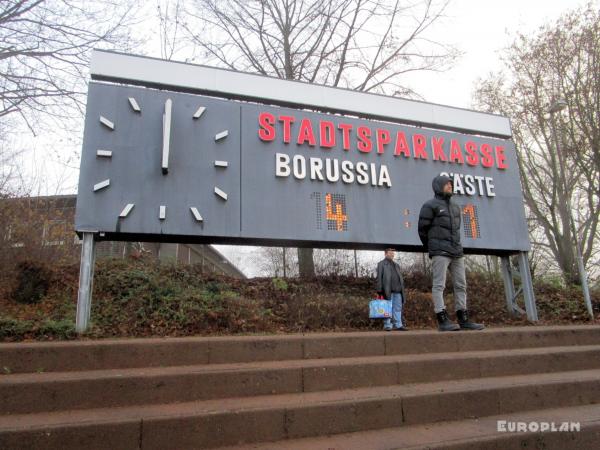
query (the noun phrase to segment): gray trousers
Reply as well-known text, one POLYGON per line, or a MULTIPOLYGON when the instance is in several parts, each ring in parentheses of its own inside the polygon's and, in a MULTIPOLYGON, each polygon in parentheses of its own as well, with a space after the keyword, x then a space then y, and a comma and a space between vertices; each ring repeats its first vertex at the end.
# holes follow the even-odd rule
POLYGON ((432 288, 432 294, 434 305, 434 312, 438 313, 445 309, 443 294, 445 288, 447 268, 449 268, 452 276, 455 305, 455 311, 466 309, 466 283, 464 257, 454 258, 443 256, 432 256, 432 275, 433 279, 432 288))

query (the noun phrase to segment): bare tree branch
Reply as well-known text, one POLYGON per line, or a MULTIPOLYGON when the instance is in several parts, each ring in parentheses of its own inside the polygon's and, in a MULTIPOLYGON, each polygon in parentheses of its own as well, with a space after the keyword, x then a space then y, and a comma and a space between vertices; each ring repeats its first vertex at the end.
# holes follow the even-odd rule
POLYGON ((17 113, 28 122, 36 122, 39 115, 53 114, 59 117, 73 117, 69 109, 74 107, 76 111, 82 111, 84 107, 85 80, 82 75, 87 73, 89 50, 102 45, 118 46, 129 39, 123 28, 128 22, 131 9, 130 2, 122 2, 103 0, 94 3, 74 0, 6 0, 0 3, 0 117, 17 113))
MULTIPOLYGON (((448 4, 447 0, 417 0, 410 2, 390 0, 190 0, 185 11, 186 19, 182 25, 190 40, 202 53, 202 63, 214 64, 241 71, 247 71, 289 79, 395 95, 419 96, 403 82, 403 75, 413 71, 440 70, 452 64, 458 55, 457 50, 434 41, 428 35, 433 25, 441 19, 448 4)), ((301 275, 314 275, 313 249, 299 249, 298 254, 301 275)))
POLYGON ((598 75, 600 56, 600 12, 588 6, 566 14, 553 25, 548 25, 532 36, 518 35, 516 41, 505 53, 506 72, 489 77, 479 83, 475 95, 478 106, 490 111, 501 112, 511 117, 525 198, 530 216, 545 236, 547 247, 567 282, 579 283, 574 241, 579 240, 584 261, 593 275, 599 276, 598 268, 590 264, 597 253, 600 241, 599 223, 600 217, 600 109, 600 83, 598 75), (564 111, 549 115, 550 106, 558 99, 564 100, 568 106, 564 111), (566 157, 563 167, 557 156, 557 145, 566 157), (571 215, 576 225, 573 233, 570 223, 571 215), (568 210, 566 198, 570 200, 573 210, 568 210))

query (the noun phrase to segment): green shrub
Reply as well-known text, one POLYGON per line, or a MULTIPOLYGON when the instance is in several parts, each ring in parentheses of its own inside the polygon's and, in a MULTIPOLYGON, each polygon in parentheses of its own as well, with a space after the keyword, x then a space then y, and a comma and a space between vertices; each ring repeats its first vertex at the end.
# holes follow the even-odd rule
POLYGON ((284 279, 280 278, 273 278, 272 281, 273 286, 275 290, 282 291, 287 291, 288 289, 288 284, 284 279))
POLYGON ((221 299, 227 301, 227 300, 231 300, 239 298, 239 294, 237 292, 229 290, 228 290, 221 292, 220 297, 221 295, 221 299))
POLYGON ((561 276, 557 275, 549 275, 542 277, 539 281, 540 284, 543 284, 551 288, 556 289, 564 289, 565 287, 564 280, 561 276))
POLYGON ((75 324, 72 320, 66 319, 61 320, 47 320, 42 323, 38 331, 39 335, 49 336, 61 339, 67 339, 71 338, 76 337, 75 324))
POLYGON ((30 321, 18 320, 10 318, 0 318, 0 339, 9 338, 22 338, 23 335, 31 331, 34 323, 30 321))

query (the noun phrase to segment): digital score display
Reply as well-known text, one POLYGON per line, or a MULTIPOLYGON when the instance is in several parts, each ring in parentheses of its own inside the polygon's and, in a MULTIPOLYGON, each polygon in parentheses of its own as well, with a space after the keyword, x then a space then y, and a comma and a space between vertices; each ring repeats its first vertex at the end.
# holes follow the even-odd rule
MULTIPOLYGON (((332 231, 347 231, 350 222, 346 209, 346 198, 344 194, 330 193, 313 192, 310 198, 315 200, 315 221, 317 230, 322 230, 323 213, 322 202, 323 194, 325 199, 325 219, 327 222, 327 230, 332 231)), ((477 206, 470 204, 466 204, 461 207, 461 214, 463 229, 463 237, 473 239, 479 239, 481 236, 477 211, 477 206)), ((404 216, 410 216, 410 210, 406 208, 402 211, 404 216)), ((407 220, 403 222, 404 227, 409 228, 413 225, 407 220)))

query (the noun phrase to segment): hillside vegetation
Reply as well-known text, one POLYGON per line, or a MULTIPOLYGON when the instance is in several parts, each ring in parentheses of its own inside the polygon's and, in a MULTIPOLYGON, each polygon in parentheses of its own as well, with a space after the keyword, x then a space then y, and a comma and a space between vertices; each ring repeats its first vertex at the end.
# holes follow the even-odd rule
MULTIPOLYGON (((312 280, 265 278, 242 280, 201 273, 201 267, 170 264, 159 264, 143 259, 105 259, 96 263, 90 331, 80 338, 210 335, 329 331, 376 330, 381 328, 381 322, 368 319, 368 303, 374 292, 374 280, 370 278, 338 277, 319 277, 312 280)), ((52 268, 22 263, 15 273, 5 273, 0 286, 0 341, 77 339, 74 329, 79 271, 78 265, 57 265, 52 268)), ((469 307, 473 319, 494 326, 528 324, 524 317, 514 318, 507 315, 502 279, 486 274, 472 272, 467 274, 469 307)), ((542 324, 589 323, 579 288, 561 286, 557 279, 536 280, 535 290, 540 320, 542 324)), ((404 315, 407 327, 414 328, 434 328, 429 276, 418 271, 404 274, 408 289, 404 315)), ((449 291, 446 300, 449 311, 453 311, 453 294, 449 291)), ((597 312, 600 294, 594 291, 592 299, 597 312)))

